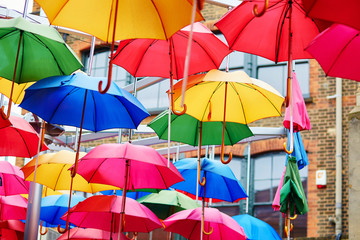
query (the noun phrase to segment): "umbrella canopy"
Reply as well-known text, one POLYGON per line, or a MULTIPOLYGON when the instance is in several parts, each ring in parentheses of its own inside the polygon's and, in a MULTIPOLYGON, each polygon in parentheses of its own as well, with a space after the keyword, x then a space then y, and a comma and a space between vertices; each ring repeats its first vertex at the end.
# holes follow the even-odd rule
POLYGON ((26 219, 27 204, 27 200, 21 196, 19 195, 13 195, 9 196, 0 196, 0 219, 3 220, 22 220, 26 219))
MULTIPOLYGON (((204 229, 208 232, 213 228, 213 232, 209 235, 203 235, 203 240, 208 240, 243 239, 247 239, 243 229, 234 219, 227 215, 214 208, 205 208, 205 216, 204 229)), ((166 231, 178 233, 187 239, 194 240, 200 239, 201 227, 202 209, 200 206, 199 208, 181 211, 174 214, 168 218, 163 221, 166 231)))
POLYGON ((359 30, 350 27, 345 25, 338 24, 334 24, 319 35, 307 46, 306 50, 318 61, 327 76, 338 77, 360 81, 360 75, 358 70, 359 60, 357 57, 360 53, 360 43, 359 30))
POLYGON ((237 215, 232 217, 243 229, 246 235, 248 240, 280 240, 282 239, 276 231, 267 223, 259 219, 254 217, 247 214, 242 214, 244 215, 237 215))
MULTIPOLYGON (((71 177, 69 169, 75 162, 75 157, 76 153, 71 151, 66 150, 62 150, 56 153, 48 153, 40 155, 38 161, 38 169, 37 167, 35 182, 42 184, 54 190, 69 190, 71 182, 71 177)), ((116 189, 116 187, 107 185, 100 184, 96 184, 88 183, 84 178, 77 174, 73 180, 73 189, 76 191, 81 191, 86 192, 93 193, 105 190, 116 189)), ((26 180, 33 181, 36 159, 33 159, 22 168, 26 180)), ((85 155, 85 152, 79 152, 80 157, 85 155)))
POLYGON ((146 206, 156 214, 159 219, 164 219, 177 212, 188 209, 193 209, 199 207, 199 204, 189 197, 177 191, 171 190, 163 190, 158 193, 153 193, 138 199, 137 201, 141 203, 146 206))
POLYGON ((1 239, 15 240, 16 239, 20 240, 24 239, 25 223, 21 222, 23 221, 15 220, 7 220, 3 221, 0 221, 0 233, 1 239))
MULTIPOLYGON (((111 232, 119 232, 119 217, 121 210, 122 196, 115 196, 97 195, 88 198, 74 206, 70 211, 69 221, 75 225, 80 227, 84 227, 100 229, 111 232)), ((127 205, 125 209, 125 221, 124 232, 149 232, 155 229, 163 227, 161 223, 154 213, 146 207, 135 200, 130 198, 126 199, 127 205)), ((68 212, 61 218, 66 219, 68 212)))
MULTIPOLYGON (((198 190, 198 196, 202 197, 219 199, 230 202, 233 202, 243 198, 247 198, 247 195, 239 180, 237 180, 234 174, 228 165, 223 165, 220 161, 210 160, 204 157, 201 161, 201 167, 200 178, 206 176, 206 186, 200 186, 198 190)), ((197 175, 198 171, 197 167, 198 163, 198 159, 194 158, 190 158, 186 159, 183 159, 176 162, 174 164, 181 174, 184 177, 185 181, 172 185, 173 188, 188 192, 194 195, 196 194, 197 175)))
MULTIPOLYGON (((122 67, 128 71, 132 75, 136 77, 144 77, 149 76, 179 79, 183 78, 186 52, 190 30, 190 25, 173 34, 168 40, 146 39, 134 39, 121 41, 114 56, 113 63, 122 67)), ((211 69, 217 69, 220 65, 224 57, 230 53, 228 46, 224 43, 205 26, 198 22, 194 23, 191 50, 191 56, 189 64, 189 75, 210 70, 211 69)))
MULTIPOLYGON (((114 40, 141 38, 167 39, 176 32, 183 27, 190 24, 192 5, 192 1, 186 0, 177 0, 173 1, 163 0, 145 0, 138 2, 119 0, 90 1, 76 0, 49 0, 39 0, 37 1, 46 14, 49 20, 52 25, 62 26, 82 31, 93 35, 106 42, 111 42, 114 34, 114 40)), ((203 18, 199 10, 196 11, 196 21, 201 21, 203 18)))
MULTIPOLYGON (((171 114, 171 140, 188 144, 196 147, 199 143, 200 125, 202 123, 202 145, 220 145, 222 142, 222 134, 223 124, 221 121, 215 122, 202 122, 195 118, 187 114, 179 115, 171 114)), ((245 138, 253 136, 253 134, 247 125, 233 122, 225 122, 225 134, 224 145, 232 145, 245 138)), ((156 133, 160 139, 168 140, 168 111, 166 110, 161 113, 148 124, 156 133)))
POLYGON ((17 83, 23 83, 35 81, 48 77, 56 75, 68 75, 82 67, 81 63, 74 53, 67 45, 57 30, 52 27, 44 25, 32 23, 20 17, 12 19, 0 19, 0 47, 2 51, 0 58, 1 65, 0 68, 0 76, 9 79, 13 79, 18 48, 19 50, 16 72, 14 81, 17 83))
MULTIPOLYGON (((9 118, 11 126, 0 128, 0 137, 3 141, 0 141, 0 156, 12 156, 19 157, 30 158, 34 156, 38 153, 38 144, 40 136, 26 120, 20 117, 12 116, 9 118)), ((45 144, 43 144, 40 151, 44 151, 48 149, 45 144)))
POLYGON ((34 84, 26 90, 24 100, 19 106, 34 113, 49 123, 81 127, 82 117, 82 108, 84 112, 83 128, 95 132, 112 128, 128 128, 135 129, 143 119, 150 115, 140 102, 128 92, 120 88, 113 82, 107 94, 102 94, 98 92, 98 84, 101 78, 90 77, 80 72, 68 76, 57 76, 44 79, 34 84), (88 97, 85 97, 87 93, 88 97))
MULTIPOLYGON (((106 240, 111 239, 118 239, 118 233, 110 233, 110 232, 99 229, 87 228, 80 228, 76 227, 71 229, 70 230, 70 238, 67 237, 69 237, 68 232, 66 232, 60 236, 57 240, 65 240, 69 239, 84 240, 89 240, 102 239, 106 240)), ((128 238, 122 233, 121 232, 120 240, 127 240, 130 238, 128 238)))
POLYGON ((10 126, 11 126, 11 121, 10 123, 9 119, 0 118, 0 129, 10 126))
POLYGON ((20 194, 28 193, 29 191, 28 184, 25 183, 24 176, 23 172, 21 171, 19 167, 15 166, 14 166, 10 163, 6 161, 0 161, 0 195, 2 196, 6 196, 20 194))
MULTIPOLYGON (((12 99, 13 103, 18 104, 20 104, 23 98, 25 93, 25 89, 32 85, 34 83, 25 82, 27 83, 19 84, 14 84, 12 96, 12 99)), ((6 79, 0 77, 0 93, 4 94, 6 97, 10 98, 12 86, 12 84, 10 81, 6 81, 6 79)))
POLYGON ((360 21, 358 17, 358 14, 360 10, 360 2, 356 0, 347 0, 346 2, 333 0, 303 0, 305 10, 309 16, 318 19, 320 19, 332 22, 344 24, 360 30, 360 21))
MULTIPOLYGON (((127 195, 125 195, 129 198, 135 199, 136 200, 145 196, 151 194, 151 192, 135 191, 133 192, 127 192, 127 195)), ((105 190, 100 192, 104 195, 112 195, 123 196, 123 191, 121 190, 105 190)), ((154 191, 156 191, 155 188, 154 191)))
MULTIPOLYGON (((40 219, 46 224, 43 224, 43 226, 48 227, 56 227, 61 224, 61 227, 65 228, 66 223, 67 222, 61 219, 60 218, 67 212, 69 203, 69 194, 64 194, 62 195, 54 195, 45 197, 41 199, 40 219)), ((78 195, 73 195, 71 199, 70 206, 72 207, 74 206, 81 201, 85 200, 86 199, 82 196, 78 195)))
POLYGON ((298 214, 304 214, 309 211, 309 210, 305 194, 303 189, 299 172, 296 159, 295 157, 288 157, 288 160, 282 188, 280 194, 280 211, 287 214, 288 208, 291 215, 298 214))
POLYGON ((89 183, 99 183, 112 185, 121 188, 133 190, 138 189, 149 188, 166 189, 178 182, 183 181, 183 178, 172 162, 168 168, 167 164, 167 160, 154 149, 150 147, 126 143, 124 144, 103 144, 96 147, 80 159, 78 169, 78 174, 84 177, 89 183), (127 166, 129 171, 128 175, 125 174, 127 166), (124 184, 126 180, 128 183, 124 184))
POLYGON ((292 59, 306 59, 312 57, 304 49, 316 35, 320 33, 320 29, 328 27, 306 16, 302 0, 269 0, 268 8, 264 15, 260 17, 256 17, 253 13, 253 9, 255 5, 259 5, 262 10, 264 2, 254 1, 244 1, 239 5, 230 11, 215 24, 224 35, 229 45, 230 49, 257 55, 268 59, 275 62, 288 61, 289 37, 289 19, 291 22, 291 27, 293 34, 291 49, 292 59))
MULTIPOLYGON (((281 116, 281 107, 284 100, 280 93, 271 86, 263 81, 251 78, 243 71, 225 72, 217 70, 211 70, 206 74, 196 75, 188 79, 188 83, 186 87, 186 97, 184 102, 187 106, 186 113, 203 122, 214 121, 218 121, 222 122, 224 119, 224 110, 225 112, 225 122, 233 122, 245 124, 264 118, 277 116, 281 116), (227 105, 224 107, 225 100, 227 97, 227 105)), ((180 100, 182 85, 182 80, 174 85, 175 110, 180 110, 180 100)))

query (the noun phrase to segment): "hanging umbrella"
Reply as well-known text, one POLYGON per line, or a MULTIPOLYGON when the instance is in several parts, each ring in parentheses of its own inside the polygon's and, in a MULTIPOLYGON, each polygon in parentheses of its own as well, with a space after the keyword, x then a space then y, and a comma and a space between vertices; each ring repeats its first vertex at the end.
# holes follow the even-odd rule
MULTIPOLYGON (((150 192, 137 191, 133 191, 135 192, 127 192, 127 197, 130 198, 134 199, 136 200, 152 193, 149 191, 150 192)), ((123 195, 123 191, 121 190, 105 190, 100 192, 104 195, 112 195, 121 196, 123 195)), ((156 191, 155 189, 154 191, 156 191)))
POLYGON ((0 195, 3 196, 15 195, 17 194, 28 193, 29 189, 24 179, 24 175, 20 168, 16 166, 14 166, 10 163, 6 161, 0 161, 0 195))
MULTIPOLYGON (((71 173, 68 169, 74 164, 75 160, 76 153, 71 151, 66 150, 62 150, 55 153, 48 153, 40 155, 38 161, 38 166, 36 170, 36 175, 35 182, 39 183, 52 189, 53 190, 69 190, 71 183, 71 173)), ((117 189, 116 187, 108 185, 88 183, 84 178, 77 174, 76 174, 73 180, 73 190, 91 193, 95 193, 100 191, 113 189, 117 189)), ((36 159, 33 159, 22 168, 26 180, 32 181, 34 176, 36 159)), ((87 153, 83 152, 79 152, 80 157, 84 156, 87 153)))
MULTIPOLYGON (((13 103, 18 104, 20 104, 23 98, 25 93, 25 89, 32 85, 34 83, 30 82, 26 82, 26 83, 19 84, 15 83, 13 87, 12 98, 13 103)), ((12 86, 12 82, 8 81, 6 81, 6 79, 0 77, 0 93, 5 95, 6 97, 10 98, 12 86)))
MULTIPOLYGON (((0 71, 0 76, 6 79, 12 80, 13 83, 23 83, 37 81, 43 78, 58 75, 68 75, 82 67, 82 65, 72 50, 66 44, 58 32, 54 28, 44 25, 32 23, 20 17, 13 19, 0 19, 0 45, 2 52, 0 59, 1 64, 0 71)), ((2 117, 10 117, 12 94, 10 94, 10 100, 7 115, 2 112, 2 117)))
MULTIPOLYGON (((3 141, 0 141, 0 156, 14 156, 19 157, 30 158, 34 156, 38 153, 38 149, 39 135, 26 120, 20 117, 15 116, 11 116, 9 119, 11 126, 0 128, 0 137, 3 141)), ((48 149, 46 145, 42 143, 40 151, 44 151, 48 149)))
POLYGON ((340 1, 332 0, 303 0, 304 6, 305 11, 307 12, 308 16, 318 19, 324 20, 332 22, 344 24, 357 29, 360 30, 360 21, 358 17, 358 14, 360 10, 360 5, 359 1, 355 0, 340 1))
POLYGON ((9 196, 0 196, 0 219, 3 220, 22 220, 26 219, 27 204, 27 200, 21 196, 19 195, 13 195, 9 196))
MULTIPOLYGON (((82 240, 86 240, 105 239, 103 240, 112 239, 118 239, 118 233, 110 233, 110 232, 99 229, 87 228, 80 228, 76 227, 69 230, 70 232, 70 236, 68 239, 68 232, 66 232, 60 236, 57 240, 64 240, 71 239, 82 240)), ((121 233, 120 240, 127 240, 130 238, 128 238, 122 233, 121 233)))
POLYGON ((280 240, 282 239, 276 231, 267 223, 259 219, 247 214, 243 214, 241 215, 237 215, 232 217, 243 229, 246 235, 248 240, 280 240))
MULTIPOLYGON (((227 215, 214 208, 205 208, 205 222, 203 228, 206 231, 210 231, 211 228, 214 231, 209 235, 204 235, 203 239, 208 240, 243 239, 247 239, 243 229, 234 219, 227 215)), ((200 239, 201 228, 202 210, 201 206, 199 208, 181 211, 174 214, 163 221, 163 223, 165 226, 165 231, 175 232, 181 235, 187 239, 194 240, 200 239)))
MULTIPOLYGON (((119 216, 122 212, 121 208, 123 196, 115 196, 97 195, 88 198, 74 206, 70 211, 70 222, 79 227, 94 228, 104 230, 113 233, 119 232, 119 216)), ((163 227, 161 223, 154 213, 146 207, 135 200, 130 198, 126 199, 127 205, 124 211, 124 219, 126 223, 124 227, 123 231, 128 232, 149 232, 155 229, 163 227)), ((61 218, 65 220, 68 215, 68 212, 61 218)))
POLYGON ((360 53, 360 43, 359 30, 340 24, 334 24, 316 37, 305 49, 318 61, 327 76, 338 77, 360 81, 358 67, 359 61, 357 57, 360 53))
MULTIPOLYGON (((202 197, 220 199, 224 201, 233 202, 247 197, 245 190, 228 165, 223 165, 220 161, 210 160, 204 157, 201 162, 201 168, 200 176, 202 177, 206 176, 206 187, 202 186, 198 190, 198 195, 202 197)), ((194 195, 196 194, 196 180, 198 172, 198 167, 197 169, 198 162, 196 158, 188 158, 186 159, 182 159, 174 163, 175 166, 179 171, 185 180, 185 181, 177 183, 172 186, 174 189, 178 189, 183 191, 188 192, 194 195)))
POLYGON ((283 185, 283 182, 286 170, 286 165, 285 167, 282 174, 277 190, 275 194, 274 200, 273 201, 272 206, 274 210, 275 211, 279 211, 280 209, 280 192, 283 185))
MULTIPOLYGON (((94 148, 79 161, 79 165, 78 174, 84 177, 89 183, 100 183, 107 184, 119 187, 123 189, 124 193, 123 203, 121 213, 125 208, 126 193, 128 189, 133 190, 147 188, 167 189, 174 184, 183 180, 183 178, 176 168, 171 162, 168 168, 167 160, 154 149, 150 147, 137 145, 126 144, 103 144, 94 148)), ((120 224, 124 223, 120 219, 120 224)), ((120 217, 123 218, 123 213, 120 217)))
MULTIPOLYGON (((102 91, 102 80, 99 84, 99 92, 106 93, 110 86, 112 71, 112 63, 114 48, 114 44, 115 40, 142 38, 161 39, 169 39, 172 35, 183 27, 191 23, 192 1, 186 0, 166 1, 168 0, 148 0, 135 3, 121 0, 113 0, 85 2, 77 0, 65 1, 60 2, 56 1, 39 0, 38 3, 44 10, 51 24, 79 30, 90 34, 106 42, 111 42, 111 52, 108 76, 108 80, 106 88, 102 91)), ((197 10, 193 18, 197 21, 204 20, 199 10, 197 10)))
POLYGON ((177 212, 188 209, 194 209, 200 206, 199 204, 189 197, 177 191, 173 190, 163 190, 158 193, 153 193, 144 197, 137 199, 138 202, 146 206, 156 214, 159 219, 164 219, 177 212))
MULTIPOLYGON (((186 89, 186 97, 185 102, 187 106, 187 114, 203 122, 212 122, 214 121, 223 123, 223 128, 221 152, 221 159, 223 163, 228 163, 231 159, 231 155, 228 161, 224 161, 224 144, 226 122, 230 122, 248 124, 254 121, 264 118, 277 116, 281 116, 281 106, 284 99, 275 89, 265 82, 251 78, 244 71, 222 72, 218 70, 210 70, 207 74, 198 76, 190 77, 186 89)), ((175 110, 180 108, 181 85, 181 81, 174 85, 175 110)))
POLYGON ((1 221, 0 222, 0 238, 3 239, 16 240, 14 239, 23 240, 24 238, 25 225, 22 221, 16 220, 3 220, 1 221))

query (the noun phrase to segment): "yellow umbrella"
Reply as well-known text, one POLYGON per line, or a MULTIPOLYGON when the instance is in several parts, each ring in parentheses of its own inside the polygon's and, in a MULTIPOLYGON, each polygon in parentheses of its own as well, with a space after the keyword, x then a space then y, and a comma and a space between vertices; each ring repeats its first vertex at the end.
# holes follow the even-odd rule
MULTIPOLYGON (((23 98, 25 93, 25 89, 32 85, 34 83, 32 82, 28 82, 30 83, 26 83, 20 84, 14 83, 14 88, 12 97, 12 101, 16 104, 20 104, 23 98)), ((12 82, 6 79, 0 77, 0 93, 4 94, 6 97, 10 98, 12 83, 12 82)))
MULTIPOLYGON (((113 54, 114 46, 114 42, 118 40, 141 38, 160 39, 167 40, 177 31, 191 23, 192 10, 193 0, 100 0, 36 0, 45 12, 51 24, 70 28, 82 31, 90 34, 104 41, 112 43, 108 79, 108 83, 105 89, 101 90, 102 81, 100 82, 99 91, 105 93, 110 85, 113 54)), ((204 20, 198 8, 195 17, 195 21, 199 21, 204 20)))
MULTIPOLYGON (((244 124, 248 124, 254 121, 265 118, 279 116, 281 115, 281 109, 284 99, 279 92, 270 85, 262 81, 249 77, 244 71, 224 72, 217 70, 210 70, 207 74, 195 75, 190 77, 186 87, 186 97, 184 102, 187 106, 186 113, 194 117, 203 122, 216 121, 223 121, 223 140, 224 138, 224 132, 225 122, 232 122, 244 124)), ((181 111, 181 100, 182 80, 174 85, 175 110, 181 111)), ((221 157, 223 163, 229 163, 223 160, 223 143, 221 157)))
MULTIPOLYGON (((56 153, 47 153, 39 156, 38 163, 38 167, 36 171, 36 177, 35 182, 39 183, 50 188, 55 191, 60 190, 69 190, 71 183, 71 171, 67 170, 75 163, 75 154, 77 153, 65 150, 62 150, 56 153)), ((120 189, 109 185, 88 183, 83 177, 77 174, 74 178, 73 183, 73 190, 91 193, 107 190, 120 189)), ((28 163, 22 169, 24 173, 25 180, 32 181, 34 177, 35 158, 28 163)), ((80 157, 82 157, 87 153, 83 152, 80 152, 80 157)))

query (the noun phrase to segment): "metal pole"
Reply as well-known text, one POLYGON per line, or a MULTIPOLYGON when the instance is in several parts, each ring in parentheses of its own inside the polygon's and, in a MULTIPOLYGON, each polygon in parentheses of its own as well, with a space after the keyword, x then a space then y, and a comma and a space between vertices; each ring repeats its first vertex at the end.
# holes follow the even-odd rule
POLYGON ((246 214, 250 213, 249 212, 249 201, 250 193, 249 195, 250 189, 250 176, 251 160, 251 146, 250 142, 248 142, 247 161, 247 184, 246 191, 248 195, 248 197, 246 199, 246 214))
POLYGON ((42 192, 43 186, 40 184, 32 182, 30 182, 30 189, 35 191, 30 191, 29 194, 29 199, 33 199, 32 204, 30 200, 28 203, 28 207, 26 219, 25 231, 24 236, 24 240, 37 240, 38 234, 39 223, 40 213, 41 204, 42 192))
POLYGON ((26 18, 28 6, 28 0, 25 0, 24 9, 22 16, 24 18, 26 18))

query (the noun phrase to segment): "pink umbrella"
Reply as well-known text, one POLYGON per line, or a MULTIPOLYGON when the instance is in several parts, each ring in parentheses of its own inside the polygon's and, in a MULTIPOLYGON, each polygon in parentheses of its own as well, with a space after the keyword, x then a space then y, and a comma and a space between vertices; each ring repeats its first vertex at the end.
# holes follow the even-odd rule
POLYGON ((286 169, 286 165, 282 174, 282 176, 279 183, 275 196, 273 201, 272 206, 274 210, 275 211, 279 211, 280 209, 280 191, 283 185, 283 182, 286 169))
POLYGON ((27 200, 20 195, 13 195, 11 196, 0 196, 0 219, 3 220, 10 220, 14 219, 17 220, 21 219, 22 220, 26 219, 27 204, 27 200))
MULTIPOLYGON (((112 233, 119 232, 119 215, 121 214, 122 202, 123 197, 114 195, 97 195, 88 198, 74 206, 74 207, 70 209, 69 221, 75 225, 80 227, 101 229, 112 233)), ((145 206, 130 198, 126 198, 127 206, 125 210, 125 216, 124 220, 126 224, 124 227, 123 231, 128 232, 149 232, 155 229, 162 227, 162 224, 153 212, 145 206)), ((68 214, 67 213, 61 218, 66 220, 68 214)))
MULTIPOLYGON (((70 236, 68 236, 68 232, 66 232, 60 236, 57 240, 75 239, 80 240, 85 240, 106 239, 117 239, 118 237, 118 233, 110 233, 110 232, 98 229, 88 228, 80 228, 76 227, 69 230, 70 232, 70 236)), ((127 238, 122 232, 121 235, 120 239, 123 240, 127 240, 130 238, 127 238)))
MULTIPOLYGON (((209 235, 205 234, 203 239, 208 240, 222 240, 235 239, 239 240, 243 239, 247 239, 243 229, 234 219, 227 215, 214 208, 205 208, 205 220, 203 230, 207 232, 212 232, 209 235)), ((177 233, 188 239, 193 240, 200 239, 200 234, 202 230, 201 224, 202 214, 202 208, 200 207, 195 209, 185 210, 178 212, 172 215, 163 221, 166 231, 173 232, 177 233)))
POLYGON ((333 25, 317 36, 309 45, 306 49, 319 63, 328 76, 345 78, 360 81, 359 66, 360 61, 358 57, 360 54, 360 40, 359 33, 360 31, 344 25, 338 24, 333 24, 333 25))
MULTIPOLYGON (((30 158, 38 153, 38 149, 39 135, 25 119, 15 116, 11 116, 9 119, 11 123, 11 126, 0 128, 0 139, 1 137, 0 146, 0 156, 10 156, 30 158)), ((43 143, 41 151, 48 150, 47 146, 43 143)))
MULTIPOLYGON (((134 190, 144 188, 166 189, 176 183, 184 180, 180 173, 172 163, 168 165, 167 160, 151 147, 136 145, 126 143, 124 144, 103 144, 96 147, 83 157, 79 161, 77 173, 85 178, 89 183, 100 183, 119 187, 123 189, 124 195, 122 209, 125 209, 126 191, 130 189, 134 190)), ((123 218, 123 213, 120 217, 123 218)), ((121 225, 124 222, 120 221, 121 225)))
POLYGON ((14 166, 10 163, 6 161, 0 161, 0 195, 2 196, 6 196, 20 194, 28 194, 29 190, 29 185, 25 182, 24 178, 24 174, 19 167, 15 166, 14 166))

